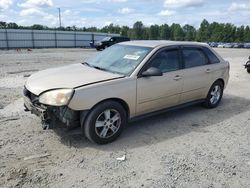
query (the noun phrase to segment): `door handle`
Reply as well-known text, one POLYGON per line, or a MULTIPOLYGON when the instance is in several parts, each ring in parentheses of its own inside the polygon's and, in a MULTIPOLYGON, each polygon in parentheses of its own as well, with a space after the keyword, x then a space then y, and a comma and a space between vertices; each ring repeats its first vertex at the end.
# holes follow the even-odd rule
POLYGON ((177 74, 174 78, 174 80, 178 81, 178 80, 182 79, 182 77, 178 75, 177 74))
POLYGON ((210 73, 211 71, 211 69, 206 69, 206 73, 210 73))

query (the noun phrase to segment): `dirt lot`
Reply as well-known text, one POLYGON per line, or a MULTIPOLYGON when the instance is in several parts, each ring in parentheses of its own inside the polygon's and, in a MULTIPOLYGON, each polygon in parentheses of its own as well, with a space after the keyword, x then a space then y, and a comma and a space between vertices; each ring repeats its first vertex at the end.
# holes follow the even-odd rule
POLYGON ((20 52, 12 51, 0 51, 0 181, 0 187, 114 187, 226 187, 250 187, 250 75, 244 70, 242 65, 247 59, 250 54, 250 50, 236 49, 216 49, 231 65, 231 77, 222 102, 218 108, 212 110, 204 109, 199 105, 141 120, 129 125, 121 136, 116 142, 102 146, 98 146, 83 138, 77 130, 68 132, 61 130, 42 131, 39 118, 23 111, 22 88, 26 78, 31 74, 39 70, 83 61, 98 52, 93 50, 75 49, 39 49, 28 52, 24 50, 20 52), (126 156, 126 161, 117 161, 116 157, 121 157, 126 156))

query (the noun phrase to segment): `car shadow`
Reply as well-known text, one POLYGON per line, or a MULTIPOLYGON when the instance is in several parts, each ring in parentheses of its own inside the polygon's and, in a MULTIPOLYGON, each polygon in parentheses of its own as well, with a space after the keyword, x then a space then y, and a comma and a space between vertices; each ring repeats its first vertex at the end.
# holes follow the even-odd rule
POLYGON ((151 145, 157 143, 192 132, 197 132, 204 134, 209 132, 206 127, 218 124, 228 119, 245 112, 250 109, 250 99, 242 98, 237 96, 229 95, 224 95, 223 99, 218 107, 214 109, 208 109, 204 108, 200 105, 196 105, 173 111, 153 116, 148 118, 142 119, 132 123, 128 124, 122 135, 114 142, 106 145, 97 145, 90 142, 82 136, 80 129, 73 130, 67 131, 60 129, 54 130, 60 137, 62 143, 71 147, 82 148, 88 147, 92 147, 100 150, 115 151, 119 151, 128 149, 141 147, 147 145, 151 145))

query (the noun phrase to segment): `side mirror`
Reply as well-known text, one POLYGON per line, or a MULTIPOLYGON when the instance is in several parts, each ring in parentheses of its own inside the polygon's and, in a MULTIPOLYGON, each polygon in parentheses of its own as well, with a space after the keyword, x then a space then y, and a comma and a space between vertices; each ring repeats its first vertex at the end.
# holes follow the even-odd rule
POLYGON ((144 77, 159 76, 160 76, 164 75, 163 74, 160 69, 153 67, 151 67, 145 71, 141 74, 143 78, 144 77))

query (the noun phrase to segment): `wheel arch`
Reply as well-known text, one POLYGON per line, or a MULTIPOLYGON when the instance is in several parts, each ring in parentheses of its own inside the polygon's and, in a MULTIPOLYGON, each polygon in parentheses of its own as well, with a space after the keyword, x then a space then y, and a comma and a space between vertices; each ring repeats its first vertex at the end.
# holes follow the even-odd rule
POLYGON ((86 118, 91 110, 100 104, 107 101, 114 101, 119 103, 120 104, 121 104, 125 111, 127 116, 127 122, 129 119, 130 115, 130 111, 129 106, 123 99, 117 98, 108 98, 103 100, 102 100, 95 104, 88 112, 84 114, 84 119, 81 120, 82 125, 85 121, 86 119, 86 118))
POLYGON ((105 99, 99 102, 95 105, 94 106, 93 108, 99 104, 103 102, 110 101, 114 101, 120 103, 122 105, 126 112, 127 118, 131 117, 130 116, 130 111, 129 106, 123 99, 117 98, 107 98, 109 99, 105 99))
POLYGON ((215 82, 219 82, 218 81, 222 83, 223 85, 223 90, 225 86, 225 81, 221 78, 218 79, 213 83, 214 85, 215 82))

